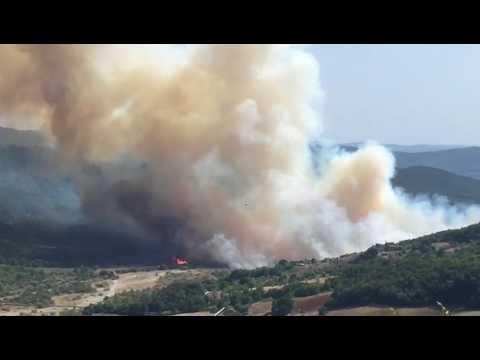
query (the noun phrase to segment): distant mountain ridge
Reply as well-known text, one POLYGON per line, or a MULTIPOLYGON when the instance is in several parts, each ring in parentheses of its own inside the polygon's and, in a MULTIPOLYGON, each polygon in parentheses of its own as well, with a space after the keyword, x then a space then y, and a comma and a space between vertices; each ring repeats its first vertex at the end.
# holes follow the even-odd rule
MULTIPOLYGON (((412 152, 392 151, 396 160, 396 166, 399 168, 405 168, 419 166, 435 168, 447 171, 455 174, 473 178, 480 179, 480 147, 463 147, 454 149, 420 152, 412 152)), ((342 149, 348 152, 353 152, 358 149, 358 145, 339 145, 342 149)))
POLYGON ((441 169, 419 166, 404 168, 397 168, 395 176, 392 180, 393 187, 401 187, 408 193, 412 195, 419 195, 423 194, 430 195, 439 195, 446 196, 452 203, 475 204, 480 204, 480 180, 459 175, 454 174, 441 169))
MULTIPOLYGON (((465 148, 471 146, 463 145, 439 145, 421 144, 409 145, 387 144, 381 144, 385 147, 392 151, 397 152, 415 153, 426 152, 440 151, 444 150, 459 149, 465 148)), ((358 142, 348 143, 342 144, 339 146, 353 147, 357 147, 362 145, 364 143, 358 142)))
POLYGON ((447 171, 460 175, 480 179, 480 147, 466 147, 466 148, 437 151, 430 152, 416 153, 394 152, 398 167, 403 168, 415 166, 424 166, 441 169, 447 171))

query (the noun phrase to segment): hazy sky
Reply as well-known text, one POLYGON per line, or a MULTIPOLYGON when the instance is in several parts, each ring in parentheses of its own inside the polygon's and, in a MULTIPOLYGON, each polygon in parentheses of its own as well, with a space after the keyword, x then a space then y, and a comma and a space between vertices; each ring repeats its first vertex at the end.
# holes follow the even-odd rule
POLYGON ((321 79, 326 96, 324 109, 325 113, 326 135, 340 142, 360 141, 370 139, 388 143, 411 144, 457 144, 480 145, 480 45, 315 45, 310 49, 318 56, 321 73, 321 79))

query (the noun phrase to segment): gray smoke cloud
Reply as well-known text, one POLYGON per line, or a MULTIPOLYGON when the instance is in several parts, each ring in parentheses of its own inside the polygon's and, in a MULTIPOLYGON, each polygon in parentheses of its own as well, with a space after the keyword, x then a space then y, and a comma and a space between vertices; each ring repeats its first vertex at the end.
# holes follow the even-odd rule
POLYGON ((323 100, 316 59, 301 47, 258 45, 213 45, 172 47, 117 45, 1 45, 0 50, 0 116, 19 126, 33 124, 47 135, 57 148, 60 162, 66 167, 75 168, 80 164, 92 166, 88 175, 78 172, 75 177, 85 208, 99 218, 125 225, 153 241, 167 218, 183 231, 163 236, 178 244, 187 252, 224 262, 233 267, 251 267, 269 264, 281 258, 296 258, 334 256, 363 249, 375 243, 401 240, 478 221, 480 211, 478 207, 458 208, 409 197, 392 188, 390 181, 394 174, 394 159, 390 152, 377 144, 367 144, 355 153, 348 154, 334 148, 322 150, 321 175, 313 170, 309 141, 321 138, 322 124, 320 106, 323 100))

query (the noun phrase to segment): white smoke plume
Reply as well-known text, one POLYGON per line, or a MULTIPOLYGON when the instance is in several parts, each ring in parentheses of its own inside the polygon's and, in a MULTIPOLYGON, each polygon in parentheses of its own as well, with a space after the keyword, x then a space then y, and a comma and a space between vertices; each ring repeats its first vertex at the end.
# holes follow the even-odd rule
MULTIPOLYGON (((322 126, 320 106, 323 100, 316 59, 304 49, 289 46, 245 45, 186 46, 78 45, 1 45, 0 50, 0 116, 19 126, 32 122, 52 137, 65 164, 77 162, 103 163, 118 162, 127 154, 149 162, 149 173, 136 180, 135 187, 147 191, 152 197, 143 203, 138 217, 123 208, 120 219, 131 218, 140 228, 162 216, 180 218, 190 230, 179 241, 192 253, 201 253, 235 267, 251 267, 269 264, 282 258, 326 257, 364 249, 373 244, 401 240, 478 221, 480 210, 475 207, 459 209, 408 197, 392 188, 390 181, 394 174, 394 158, 384 147, 369 143, 356 152, 349 154, 334 150, 324 150, 321 176, 313 170, 309 141, 321 139, 322 126)), ((78 179, 86 198, 105 199, 107 193, 103 187, 78 179)))

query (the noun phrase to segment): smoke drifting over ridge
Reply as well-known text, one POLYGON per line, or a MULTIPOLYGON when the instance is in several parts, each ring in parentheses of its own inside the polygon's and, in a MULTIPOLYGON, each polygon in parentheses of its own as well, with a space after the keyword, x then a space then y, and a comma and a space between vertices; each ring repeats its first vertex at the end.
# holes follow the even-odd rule
POLYGON ((321 138, 321 116, 316 106, 322 102, 317 62, 308 52, 296 47, 256 45, 226 45, 161 48, 160 55, 150 47, 90 45, 0 45, 0 115, 16 125, 35 124, 50 136, 65 167, 75 169, 78 164, 92 164, 108 170, 89 176, 75 172, 75 179, 82 196, 84 208, 98 218, 127 226, 144 237, 154 239, 167 218, 183 230, 172 240, 185 251, 225 262, 234 267, 249 267, 268 264, 280 258, 293 258, 335 256, 345 252, 362 250, 376 242, 396 241, 478 221, 480 209, 473 207, 460 209, 409 198, 391 187, 390 180, 394 174, 394 158, 385 148, 369 143, 354 154, 341 153, 338 149, 325 149, 319 156, 324 158, 321 176, 313 170, 309 142, 321 138))

